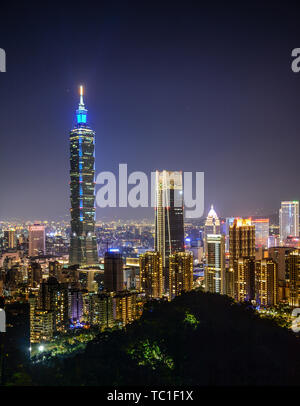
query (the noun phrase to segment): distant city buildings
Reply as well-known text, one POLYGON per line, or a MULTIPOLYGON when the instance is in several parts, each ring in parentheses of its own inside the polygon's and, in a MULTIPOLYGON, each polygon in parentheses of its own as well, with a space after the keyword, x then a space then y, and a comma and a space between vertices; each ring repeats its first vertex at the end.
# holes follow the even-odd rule
POLYGON ((299 201, 281 201, 281 207, 279 211, 280 240, 280 241, 283 246, 288 236, 299 237, 299 201))

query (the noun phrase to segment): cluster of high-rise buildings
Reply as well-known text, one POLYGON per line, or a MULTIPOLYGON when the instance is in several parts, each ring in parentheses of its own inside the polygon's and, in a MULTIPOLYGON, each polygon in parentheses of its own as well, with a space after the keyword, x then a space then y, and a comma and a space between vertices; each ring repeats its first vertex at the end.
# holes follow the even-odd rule
POLYGON ((285 201, 281 205, 279 213, 279 235, 275 241, 269 238, 269 219, 229 218, 222 225, 212 206, 205 223, 204 232, 205 249, 204 286, 206 291, 228 295, 238 301, 249 301, 258 306, 266 307, 275 305, 281 302, 288 303, 293 307, 300 305, 300 264, 298 259, 300 254, 299 237, 299 201, 293 201, 289 202, 285 201))

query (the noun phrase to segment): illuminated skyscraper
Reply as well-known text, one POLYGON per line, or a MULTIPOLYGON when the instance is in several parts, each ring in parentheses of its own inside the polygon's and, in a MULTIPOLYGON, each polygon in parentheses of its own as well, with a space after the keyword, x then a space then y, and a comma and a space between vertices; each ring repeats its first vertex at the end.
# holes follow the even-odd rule
POLYGON ((269 219, 257 219, 252 221, 252 224, 256 225, 255 226, 255 240, 256 248, 268 248, 269 228, 269 219))
POLYGON ((80 90, 80 100, 79 107, 76 112, 76 124, 70 133, 70 168, 71 212, 71 227, 70 256, 69 261, 70 265, 80 264, 80 266, 98 264, 97 243, 95 233, 95 184, 94 180, 95 170, 95 158, 94 154, 95 150, 95 132, 87 125, 87 110, 83 102, 83 90, 81 85, 80 90))
POLYGON ((168 289, 168 263, 169 255, 176 252, 180 252, 184 251, 184 226, 182 184, 182 172, 173 172, 164 170, 163 172, 156 171, 156 195, 155 218, 155 250, 161 254, 164 272, 164 280, 165 288, 168 289))
POLYGON ((252 225, 251 219, 238 219, 240 218, 234 220, 233 226, 230 226, 229 233, 229 271, 226 275, 226 292, 229 296, 237 298, 238 269, 238 260, 243 257, 254 258, 255 256, 255 227, 256 226, 252 225))
POLYGON ((284 244, 287 237, 292 236, 299 237, 299 201, 281 201, 281 207, 279 211, 280 238, 281 244, 284 244))
POLYGON ((256 304, 263 306, 275 306, 278 302, 278 267, 276 262, 272 258, 256 261, 255 268, 255 273, 256 295, 256 304))
POLYGON ((45 226, 39 224, 36 224, 29 226, 29 256, 37 256, 41 254, 45 254, 45 226))
POLYGON ((205 284, 205 290, 212 293, 216 293, 225 294, 225 236, 218 234, 208 234, 206 237, 206 249, 205 284))
POLYGON ((147 298, 161 298, 163 294, 163 273, 162 258, 160 252, 153 252, 149 251, 144 254, 140 255, 139 259, 140 263, 140 268, 139 289, 145 293, 147 298))
POLYGON ((169 298, 170 300, 179 295, 183 292, 187 292, 193 289, 193 255, 188 252, 176 252, 178 253, 171 254, 169 258, 169 298))

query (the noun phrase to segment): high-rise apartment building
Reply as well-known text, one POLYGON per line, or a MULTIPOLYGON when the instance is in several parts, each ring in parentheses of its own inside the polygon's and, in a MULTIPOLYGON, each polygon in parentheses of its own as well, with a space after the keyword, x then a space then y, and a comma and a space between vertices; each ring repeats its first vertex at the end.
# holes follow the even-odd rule
POLYGON ((235 296, 236 300, 241 301, 250 301, 255 300, 255 257, 243 257, 238 259, 237 264, 236 278, 235 291, 235 296))
POLYGON ((119 251, 120 250, 111 249, 105 253, 104 260, 104 287, 106 291, 111 292, 118 292, 124 290, 124 286, 123 263, 122 256, 119 251))
POLYGON ((255 280, 256 300, 256 304, 264 307, 273 306, 278 303, 278 266, 276 262, 270 258, 266 258, 256 262, 255 267, 255 280))
POLYGON ((205 291, 215 293, 226 294, 225 287, 225 236, 220 234, 207 234, 206 239, 206 250, 205 257, 206 259, 204 275, 205 275, 205 291))
POLYGON ((153 252, 149 251, 139 256, 140 266, 139 290, 145 292, 147 298, 151 299, 156 298, 162 298, 164 290, 163 287, 163 266, 162 257, 159 252, 153 252))
POLYGON ((45 254, 45 226, 40 224, 29 225, 29 250, 28 255, 31 257, 45 254))
POLYGON ((243 219, 237 218, 232 225, 229 230, 229 270, 226 275, 226 293, 230 296, 234 298, 238 299, 238 292, 237 288, 238 280, 238 260, 244 257, 251 258, 255 258, 255 227, 252 223, 251 219, 243 219))
POLYGON ((187 292, 192 290, 193 286, 193 257, 192 253, 188 252, 177 252, 169 256, 169 298, 171 301, 174 297, 179 295, 183 292, 187 292))
POLYGON ((95 184, 94 180, 95 172, 95 132, 87 125, 87 112, 83 100, 83 90, 81 85, 80 92, 80 101, 79 106, 76 112, 76 124, 70 133, 70 168, 71 212, 71 227, 70 250, 69 262, 71 266, 77 264, 81 266, 98 264, 97 242, 95 232, 95 184))
POLYGON ((281 201, 281 207, 279 211, 280 240, 281 244, 284 245, 285 241, 288 236, 292 236, 297 237, 299 236, 299 201, 281 201))

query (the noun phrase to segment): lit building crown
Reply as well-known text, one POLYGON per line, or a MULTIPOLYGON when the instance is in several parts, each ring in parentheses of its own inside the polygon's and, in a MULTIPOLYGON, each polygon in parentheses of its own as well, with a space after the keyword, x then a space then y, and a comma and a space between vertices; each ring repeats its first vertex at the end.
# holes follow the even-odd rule
POLYGON ((83 100, 83 86, 80 86, 80 100, 78 109, 76 110, 77 124, 86 124, 87 122, 87 111, 88 111, 85 107, 83 100))
POLYGON ((211 205, 211 207, 207 217, 205 225, 208 226, 213 224, 220 225, 220 222, 218 216, 213 207, 213 205, 211 205))

